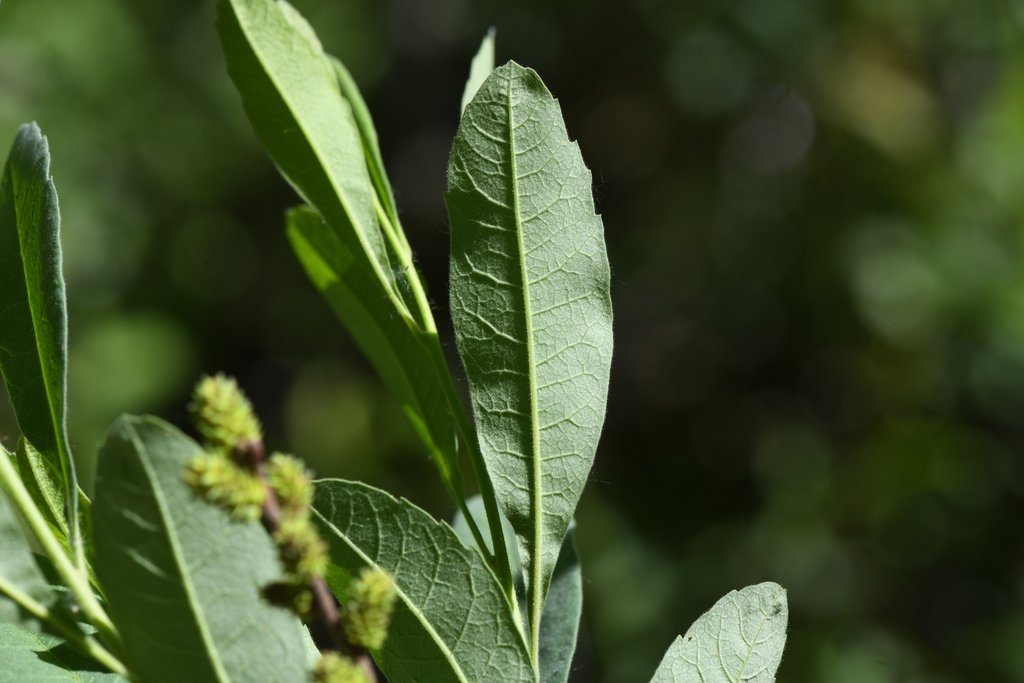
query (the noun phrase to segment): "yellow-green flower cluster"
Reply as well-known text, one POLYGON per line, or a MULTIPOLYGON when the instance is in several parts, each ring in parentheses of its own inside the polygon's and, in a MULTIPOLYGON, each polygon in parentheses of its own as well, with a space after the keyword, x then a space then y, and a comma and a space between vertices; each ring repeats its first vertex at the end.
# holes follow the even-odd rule
POLYGON ((266 490, 259 478, 255 475, 237 464, 222 453, 215 452, 201 454, 192 459, 187 466, 184 479, 201 497, 228 510, 232 517, 239 521, 255 521, 260 518, 262 507, 266 499, 266 490))
POLYGON ((268 483, 275 493, 284 516, 292 518, 308 517, 312 502, 313 488, 309 475, 302 462, 293 456, 276 453, 269 460, 266 467, 266 474, 268 483))
POLYGON ((231 453, 243 442, 262 442, 262 429, 249 401, 239 388, 234 378, 219 373, 215 375, 202 377, 195 387, 189 408, 199 432, 210 449, 231 453))
POLYGON ((350 643, 371 650, 379 649, 385 642, 393 611, 396 597, 396 590, 392 577, 383 569, 367 567, 349 585, 347 600, 344 607, 343 619, 346 635, 350 643))
POLYGON ((352 660, 337 653, 327 651, 315 664, 312 673, 313 683, 368 683, 366 675, 359 665, 352 660))

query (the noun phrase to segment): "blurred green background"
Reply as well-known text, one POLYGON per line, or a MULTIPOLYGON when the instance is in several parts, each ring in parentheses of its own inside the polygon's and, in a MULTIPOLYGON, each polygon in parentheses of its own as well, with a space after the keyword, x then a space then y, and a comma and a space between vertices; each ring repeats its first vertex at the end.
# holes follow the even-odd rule
MULTIPOLYGON (((446 320, 447 222, 442 197, 447 156, 470 58, 488 25, 497 26, 499 62, 511 58, 537 69, 555 94, 593 172, 613 269, 617 341, 606 430, 578 517, 587 606, 575 681, 645 682, 674 636, 729 589, 770 578, 789 588, 791 636, 778 680, 790 683, 996 683, 1024 681, 1024 1, 1013 0, 766 0, 472 2, 468 0, 303 0, 298 3, 331 51, 348 63, 370 102, 407 230, 442 320, 446 320)), ((19 122, 36 119, 50 138, 62 211, 71 323, 71 423, 77 456, 87 463, 110 420, 121 411, 152 412, 184 425, 188 388, 200 372, 234 372, 253 397, 274 447, 294 450, 322 474, 366 479, 448 517, 452 509, 397 407, 304 278, 283 237, 282 212, 297 200, 256 144, 218 52, 213 0, 5 0, 0 7, 0 140, 6 150, 19 122)), ((3 401, 0 436, 10 447, 18 432, 3 401)))

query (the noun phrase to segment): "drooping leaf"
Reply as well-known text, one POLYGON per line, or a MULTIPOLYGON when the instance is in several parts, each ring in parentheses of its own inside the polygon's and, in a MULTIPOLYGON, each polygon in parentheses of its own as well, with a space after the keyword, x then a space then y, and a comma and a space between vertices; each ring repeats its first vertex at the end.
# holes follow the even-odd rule
POLYGON ((301 681, 306 663, 303 627, 295 617, 262 601, 262 587, 280 577, 281 571, 271 540, 258 524, 232 522, 225 511, 198 498, 182 479, 186 463, 202 450, 199 445, 167 424, 154 418, 122 416, 114 423, 100 452, 93 509, 95 517, 96 571, 104 587, 111 615, 120 629, 131 668, 145 681, 301 681))
POLYGON ((35 123, 20 126, 0 181, 0 366, 21 432, 41 453, 48 469, 59 474, 58 485, 69 508, 65 513, 62 501, 60 517, 74 520, 71 537, 77 538, 77 480, 68 442, 66 422, 67 316, 59 234, 60 218, 56 190, 50 174, 50 157, 47 141, 35 123))
POLYGON ((731 592, 721 599, 692 625, 685 635, 677 638, 668 650, 652 679, 652 683, 768 683, 774 682, 785 644, 788 610, 785 590, 777 584, 768 582, 731 592))
MULTIPOLYGON (((568 679, 575 650, 582 611, 582 580, 580 564, 574 545, 573 533, 570 529, 560 551, 543 611, 539 637, 540 644, 539 655, 540 680, 544 683, 565 683, 568 679)), ((478 495, 466 502, 469 512, 477 521, 489 550, 492 542, 489 534, 483 503, 478 495)), ((463 515, 460 510, 453 518, 452 528, 467 547, 477 547, 463 515)), ((521 568, 510 524, 503 518, 503 525, 507 527, 507 538, 509 542, 509 555, 513 563, 517 588, 521 590, 522 582, 521 568)))
POLYGON ((127 680, 115 674, 103 671, 100 666, 61 639, 47 633, 35 633, 13 624, 0 623, 0 683, 121 683, 127 680))
POLYGON ((534 648, 544 598, 557 557, 592 463, 604 417, 612 345, 609 273, 601 221, 594 211, 590 177, 576 144, 569 141, 558 105, 535 72, 512 62, 493 71, 466 109, 451 151, 446 199, 452 230, 451 305, 458 346, 469 380, 481 451, 503 511, 515 530, 526 575, 534 648))
POLYGON ((452 495, 462 490, 456 455, 455 420, 444 392, 444 378, 437 375, 439 365, 431 355, 432 350, 440 351, 436 334, 425 332, 406 313, 393 307, 379 281, 358 265, 349 250, 332 232, 316 212, 307 207, 300 207, 288 212, 288 237, 297 256, 314 285, 333 309, 382 378, 403 404, 406 413, 427 447, 452 495))
POLYGON ((381 281, 386 291, 400 298, 394 286, 393 267, 388 258, 374 202, 376 191, 367 168, 363 146, 351 106, 342 94, 337 73, 310 26, 295 9, 282 0, 222 0, 219 6, 218 26, 229 70, 254 129, 280 171, 304 199, 316 208, 359 264, 381 281))
POLYGON ((467 105, 473 98, 483 83, 495 68, 495 31, 493 27, 489 29, 471 63, 470 71, 461 101, 460 112, 464 112, 467 105))
MULTIPOLYGON (((399 593, 396 609, 385 646, 374 657, 390 681, 534 681, 528 651, 501 588, 479 553, 464 546, 449 526, 437 521, 412 504, 364 484, 337 480, 321 480, 316 483, 314 509, 331 547, 331 561, 344 575, 352 575, 364 566, 379 566, 392 574, 399 593)), ((336 594, 345 588, 329 576, 328 580, 336 594)))

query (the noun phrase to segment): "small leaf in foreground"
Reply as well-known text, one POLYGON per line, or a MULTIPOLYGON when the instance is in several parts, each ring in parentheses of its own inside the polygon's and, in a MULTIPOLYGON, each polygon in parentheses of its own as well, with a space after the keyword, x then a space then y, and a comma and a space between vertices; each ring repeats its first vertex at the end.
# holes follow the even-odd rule
POLYGON ((112 427, 101 450, 96 479, 95 516, 96 571, 106 591, 110 611, 121 631, 132 669, 142 680, 155 682, 248 680, 287 683, 300 679, 306 670, 305 634, 301 623, 287 611, 267 605, 259 595, 264 586, 280 577, 281 570, 272 541, 258 524, 232 522, 227 513, 196 496, 183 479, 186 466, 201 450, 199 445, 167 424, 155 419, 121 416, 112 427))
POLYGON ((650 683, 773 683, 785 647, 788 610, 785 590, 777 584, 768 582, 730 592, 694 623, 685 635, 677 638, 667 652, 650 683))
POLYGON ((102 671, 95 662, 82 655, 60 638, 44 633, 34 633, 12 624, 0 624, 0 651, 2 655, 2 665, 0 669, 0 683, 123 683, 127 680, 113 673, 102 671))
POLYGON ((408 502, 364 484, 337 480, 321 480, 315 483, 314 510, 331 545, 331 561, 337 571, 328 571, 328 581, 336 595, 344 593, 348 578, 367 566, 381 568, 390 573, 397 589, 397 601, 385 644, 373 656, 390 681, 534 681, 533 672, 524 642, 515 624, 508 601, 480 553, 464 546, 452 529, 408 502))
POLYGON ((36 124, 21 125, 0 180, 0 367, 21 432, 60 475, 59 483, 65 501, 71 502, 67 517, 73 519, 72 538, 77 538, 77 480, 68 442, 66 419, 67 351, 67 316, 59 233, 60 219, 56 190, 50 174, 50 157, 47 141, 36 124))

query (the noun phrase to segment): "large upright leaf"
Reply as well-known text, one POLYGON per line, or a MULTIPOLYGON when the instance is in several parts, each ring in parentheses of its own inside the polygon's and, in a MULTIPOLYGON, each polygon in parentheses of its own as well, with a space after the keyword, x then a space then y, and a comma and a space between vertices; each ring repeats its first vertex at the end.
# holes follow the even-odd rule
POLYGON ((225 511, 198 498, 182 479, 186 463, 202 450, 199 445, 159 419, 122 416, 114 423, 100 452, 93 509, 95 517, 96 570, 106 593, 110 612, 121 632, 130 666, 145 681, 252 681, 288 683, 303 679, 306 665, 303 626, 294 616, 261 600, 261 588, 282 575, 272 542, 259 524, 232 522, 225 511))
POLYGON ((569 141, 558 105, 535 72, 511 62, 493 71, 465 110, 449 159, 447 203, 452 229, 451 306, 459 350, 468 375, 482 454, 504 513, 515 529, 526 576, 534 644, 548 582, 593 460, 604 417, 612 344, 609 274, 601 221, 594 211, 590 175, 574 142, 569 141))
POLYGON ((362 141, 350 106, 341 93, 336 70, 310 27, 297 11, 282 0, 221 0, 218 25, 229 70, 254 129, 278 168, 303 198, 316 208, 360 265, 379 278, 389 292, 394 292, 392 267, 386 251, 375 208, 375 188, 368 173, 362 141))
POLYGON ((0 366, 21 432, 43 456, 48 466, 59 473, 63 497, 70 505, 67 517, 75 521, 71 530, 72 539, 77 536, 77 481, 68 443, 66 422, 67 318, 59 234, 60 220, 56 190, 50 174, 50 157, 47 141, 35 123, 20 126, 0 181, 0 366))
POLYGON ((12 624, 0 624, 0 683, 121 683, 127 680, 113 673, 105 672, 94 662, 74 649, 61 639, 47 633, 34 633, 12 624))
POLYGON ((772 683, 781 660, 786 638, 788 611, 785 590, 777 584, 768 582, 730 592, 692 625, 685 635, 677 638, 667 652, 650 683, 772 683))
POLYGON ((437 375, 438 365, 430 355, 432 349, 440 350, 436 334, 424 331, 404 312, 394 308, 380 282, 358 264, 346 245, 335 236, 317 213, 307 207, 300 207, 288 212, 288 236, 295 252, 311 280, 335 312, 391 390, 396 394, 439 469, 443 479, 454 495, 461 490, 456 454, 455 418, 450 411, 451 404, 446 398, 443 387, 444 378, 437 375))
MULTIPOLYGON (((534 681, 534 677, 525 643, 516 626, 506 596, 480 554, 464 546, 449 526, 438 522, 412 504, 364 484, 337 480, 316 481, 314 509, 330 543, 331 562, 349 576, 365 566, 379 566, 392 574, 398 591, 398 602, 385 646, 374 657, 390 681, 534 681)), ((329 576, 332 590, 339 594, 345 587, 329 576)))

